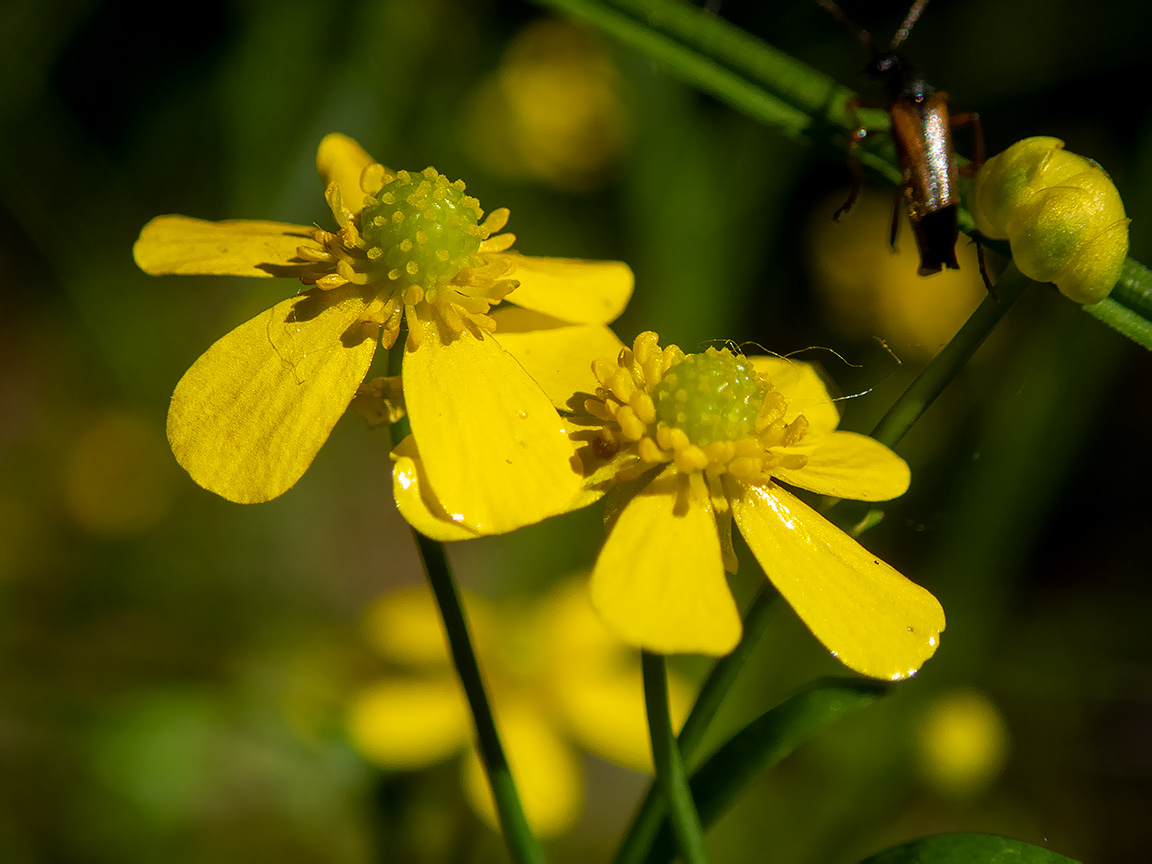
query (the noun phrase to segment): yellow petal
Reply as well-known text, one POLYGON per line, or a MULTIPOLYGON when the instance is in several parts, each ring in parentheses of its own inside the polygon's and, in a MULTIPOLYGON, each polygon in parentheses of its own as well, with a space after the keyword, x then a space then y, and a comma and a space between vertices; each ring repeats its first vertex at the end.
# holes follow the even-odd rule
POLYGON ((269 221, 234 220, 214 222, 178 215, 157 216, 145 225, 133 249, 135 261, 142 270, 151 275, 230 275, 254 277, 295 277, 310 263, 297 256, 299 246, 316 246, 309 227, 269 221))
POLYGON ((425 497, 422 490, 427 487, 423 463, 420 459, 413 436, 408 435, 392 450, 393 468, 393 490, 396 503, 401 514, 412 527, 429 538, 442 542, 452 542, 473 539, 481 535, 474 531, 455 522, 434 497, 425 497))
POLYGON ((338 185, 343 205, 355 215, 362 209, 365 196, 360 184, 361 174, 366 167, 376 161, 353 139, 340 133, 330 133, 323 138, 318 147, 316 158, 317 169, 326 187, 333 182, 338 185))
POLYGON ((813 366, 807 363, 785 358, 765 356, 753 356, 748 358, 757 372, 768 377, 774 386, 789 402, 784 422, 790 422, 799 414, 804 414, 813 433, 833 431, 839 423, 839 413, 823 382, 813 366))
POLYGON ((781 448, 780 452, 795 452, 807 454, 808 463, 799 469, 773 469, 773 476, 788 484, 822 494, 864 501, 885 501, 904 495, 910 483, 910 470, 906 462, 887 447, 871 438, 856 433, 835 431, 815 438, 809 448, 807 439, 795 448, 781 448))
MULTIPOLYGON (((619 662, 613 667, 590 668, 574 662, 556 684, 555 702, 570 733, 586 750, 598 756, 636 771, 652 772, 653 764, 641 674, 637 657, 628 667, 619 662)), ((679 676, 670 675, 668 681, 670 706, 674 729, 680 728, 692 704, 692 691, 679 676)))
POLYGON ((584 478, 582 490, 578 498, 582 503, 570 506, 573 510, 593 503, 612 490, 620 488, 625 482, 618 479, 620 475, 633 469, 640 460, 636 454, 623 451, 616 454, 606 461, 599 458, 588 438, 587 429, 573 424, 571 434, 574 446, 578 447, 577 455, 580 459, 584 478))
POLYGON ((913 675, 936 650, 945 622, 943 610, 932 594, 901 575, 781 487, 771 484, 764 486, 745 486, 740 494, 733 494, 733 510, 740 530, 773 584, 814 634, 846 666, 870 677, 896 681, 913 675))
POLYGON ((367 640, 385 660, 401 665, 413 666, 448 667, 449 651, 440 613, 427 586, 419 585, 386 595, 373 602, 365 613, 363 626, 367 640))
POLYGON ((635 653, 610 632, 592 606, 587 579, 579 578, 562 583, 548 592, 538 605, 536 615, 549 646, 548 650, 559 664, 587 664, 596 671, 603 667, 617 668, 624 657, 635 653))
POLYGON ((725 577, 717 528, 708 496, 690 493, 675 469, 667 469, 630 502, 619 516, 597 560, 591 582, 593 603, 612 630, 628 644, 661 653, 699 653, 717 656, 729 653, 740 639, 742 624, 725 577))
POLYGON ((426 321, 424 337, 418 349, 405 351, 402 376, 406 406, 428 483, 424 495, 437 500, 453 522, 486 534, 500 534, 565 511, 582 486, 579 466, 564 425, 545 394, 510 354, 490 336, 475 337, 468 330, 445 342, 436 323, 426 321))
POLYGON ((465 746, 470 736, 471 720, 462 693, 454 678, 446 675, 437 678, 383 681, 359 693, 350 705, 347 726, 352 743, 359 752, 375 764, 392 769, 414 769, 439 762, 465 746))
POLYGON ((549 670, 541 682, 546 689, 546 697, 566 729, 584 748, 597 755, 637 770, 651 770, 651 757, 638 652, 624 645, 608 628, 592 607, 587 580, 572 581, 550 591, 537 612, 542 640, 536 649, 550 658, 549 670))
MULTIPOLYGON (((528 704, 499 705, 495 710, 497 724, 505 749, 513 779, 528 822, 534 833, 543 836, 558 835, 573 825, 580 814, 583 801, 582 769, 578 756, 528 704)), ((486 775, 474 747, 470 752, 464 768, 464 785, 467 798, 478 814, 493 828, 498 822, 486 775)))
POLYGON ((630 298, 634 285, 634 277, 629 267, 624 262, 532 257, 509 253, 504 258, 515 267, 507 276, 520 281, 519 286, 508 297, 509 301, 519 306, 547 314, 568 322, 606 324, 620 315, 630 298))
MULTIPOLYGON (((424 494, 422 490, 429 488, 424 466, 413 438, 410 434, 392 451, 394 499, 401 514, 410 525, 424 535, 440 542, 455 542, 477 538, 483 534, 453 521, 451 516, 434 496, 424 494)), ((596 461, 590 447, 585 447, 577 454, 581 459, 585 477, 581 490, 567 502, 561 512, 571 512, 589 506, 599 500, 611 486, 623 460, 619 458, 605 464, 596 461), (589 461, 584 465, 585 455, 589 461)), ((573 447, 585 443, 574 441, 573 447)))
POLYGON ((358 292, 344 290, 301 295, 276 305, 228 333, 203 354, 177 384, 168 413, 168 439, 177 460, 199 485, 236 503, 257 503, 278 497, 300 478, 348 405, 371 363, 376 343, 368 329, 355 324, 365 305, 358 292))
POLYGON ((504 307, 491 315, 497 322, 497 340, 525 369, 540 386, 558 409, 567 411, 582 410, 584 396, 579 397, 579 405, 571 404, 574 394, 594 394, 599 384, 592 371, 592 361, 601 358, 615 358, 624 345, 608 327, 598 324, 566 325, 542 314, 514 307, 504 307))

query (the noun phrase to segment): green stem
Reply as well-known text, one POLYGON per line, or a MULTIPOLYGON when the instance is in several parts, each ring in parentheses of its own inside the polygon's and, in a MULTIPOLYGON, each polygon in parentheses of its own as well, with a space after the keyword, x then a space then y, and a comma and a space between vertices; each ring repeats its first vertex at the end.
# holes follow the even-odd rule
MULTIPOLYGON (((779 596, 765 579, 744 616, 742 639, 733 652, 717 661, 704 683, 677 739, 678 747, 683 764, 690 764, 700 747, 705 733, 737 675, 767 627, 778 606, 779 596)), ((664 801, 653 782, 649 788, 614 858, 615 864, 640 864, 645 861, 665 817, 664 801)))
POLYGON ((779 128, 790 137, 802 139, 812 124, 812 118, 775 95, 727 62, 726 51, 734 46, 731 39, 722 38, 727 35, 748 40, 752 38, 735 28, 727 27, 719 31, 709 25, 719 20, 700 10, 660 3, 592 2, 588 0, 537 0, 540 4, 566 13, 608 32, 641 54, 665 64, 687 83, 726 101, 733 107, 765 123, 779 128), (706 34, 720 36, 712 53, 697 52, 685 47, 686 37, 706 34))
MULTIPOLYGON (((533 0, 540 5, 566 13, 608 33, 641 54, 662 64, 672 75, 797 141, 844 152, 844 132, 854 126, 844 106, 852 91, 810 67, 700 7, 670 0, 533 0)), ((1083 307, 1086 312, 1144 347, 1152 349, 1152 272, 1130 257, 1108 301, 1083 307)), ((899 184, 901 176, 890 137, 870 135, 854 152, 862 165, 891 184, 899 184)), ((888 124, 887 112, 862 110, 858 118, 868 129, 884 129, 888 124)), ((958 218, 962 230, 971 232, 975 222, 966 207, 959 207, 958 218)), ((987 245, 1008 255, 1007 245, 994 240, 987 245)))
POLYGON ((455 666, 465 692, 475 724, 480 755, 488 776, 506 844, 513 860, 519 864, 543 864, 546 860, 542 848, 528 826, 495 724, 472 645, 462 605, 442 545, 413 530, 434 595, 441 613, 455 666))
POLYGON ((1083 310, 1118 332, 1128 337, 1146 349, 1152 350, 1152 322, 1117 299, 1110 297, 1097 303, 1082 306, 1083 310))
MULTIPOLYGON (((874 681, 826 678, 812 681, 795 694, 748 723, 719 747, 706 762, 693 772, 689 784, 703 826, 707 829, 717 822, 739 795, 756 776, 778 764, 798 747, 818 734, 841 717, 867 706, 888 692, 890 685, 874 681)), ((645 864, 667 864, 675 857, 675 846, 669 826, 663 824, 645 864)))
POLYGON ((872 437, 893 449, 947 385, 959 372, 1012 305, 1017 301, 1031 281, 1020 273, 1013 262, 1001 276, 995 287, 996 296, 989 294, 952 339, 923 370, 883 417, 872 432, 872 437))
MULTIPOLYGON (((1108 299, 1119 302, 1137 313, 1145 321, 1152 318, 1152 272, 1139 262, 1131 258, 1126 258, 1119 281, 1108 299)), ((1085 311, 1093 312, 1093 306, 1084 306, 1085 311)))
POLYGON ((663 656, 644 651, 642 655, 642 667, 645 698, 657 782, 670 809, 672 829, 678 845, 683 864, 704 864, 706 859, 700 822, 688 785, 687 777, 673 731, 669 711, 665 660, 663 656))
POLYGON ((744 617, 742 638, 734 651, 717 661, 704 683, 677 739, 682 758, 687 765, 691 763, 704 739, 704 734, 739 672, 762 636, 779 606, 780 597, 764 576, 764 581, 757 592, 744 617))

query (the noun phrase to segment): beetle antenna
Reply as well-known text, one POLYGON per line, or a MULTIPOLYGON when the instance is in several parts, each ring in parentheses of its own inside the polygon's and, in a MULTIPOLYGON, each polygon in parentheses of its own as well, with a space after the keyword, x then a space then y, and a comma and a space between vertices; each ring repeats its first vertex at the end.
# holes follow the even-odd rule
POLYGON ((817 4, 833 15, 836 19, 848 27, 871 54, 875 56, 877 52, 874 41, 870 33, 862 29, 843 12, 836 3, 831 0, 814 0, 817 4))
POLYGON ((929 0, 916 0, 907 15, 900 28, 893 37, 889 50, 894 51, 907 37, 909 33, 927 4, 929 0))

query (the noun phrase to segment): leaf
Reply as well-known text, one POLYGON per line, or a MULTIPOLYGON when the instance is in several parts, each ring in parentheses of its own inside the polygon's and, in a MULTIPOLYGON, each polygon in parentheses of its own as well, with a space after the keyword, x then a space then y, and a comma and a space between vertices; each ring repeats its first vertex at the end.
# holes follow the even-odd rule
POLYGON ((1008 838, 983 834, 951 833, 924 837, 887 849, 865 859, 861 864, 969 864, 974 861, 983 864, 1059 864, 1076 860, 1043 848, 1008 838))
MULTIPOLYGON (((742 788, 759 772, 775 766, 802 744, 814 737, 840 718, 868 706, 888 692, 888 685, 855 679, 823 678, 811 682, 802 690, 748 724, 731 738, 696 771, 690 780, 690 787, 702 823, 707 830, 725 812, 742 788)), ((672 836, 665 820, 647 858, 648 862, 669 861, 676 852, 672 836)))

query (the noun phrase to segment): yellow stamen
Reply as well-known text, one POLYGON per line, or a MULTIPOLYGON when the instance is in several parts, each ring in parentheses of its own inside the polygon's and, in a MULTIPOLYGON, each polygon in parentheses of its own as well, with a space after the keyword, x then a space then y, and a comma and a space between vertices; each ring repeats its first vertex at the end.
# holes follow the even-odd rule
POLYGON ((638 335, 631 348, 622 349, 615 362, 601 358, 591 368, 600 385, 595 398, 584 401, 587 422, 601 427, 592 440, 597 458, 612 458, 623 448, 632 448, 639 462, 621 472, 618 479, 642 472, 642 467, 672 462, 680 474, 718 476, 726 473, 749 482, 768 481, 776 468, 804 467, 807 456, 780 453, 775 448, 795 446, 808 434, 808 420, 801 414, 786 425, 787 400, 741 358, 727 350, 708 349, 703 355, 686 355, 674 344, 662 349, 654 332, 638 335))

